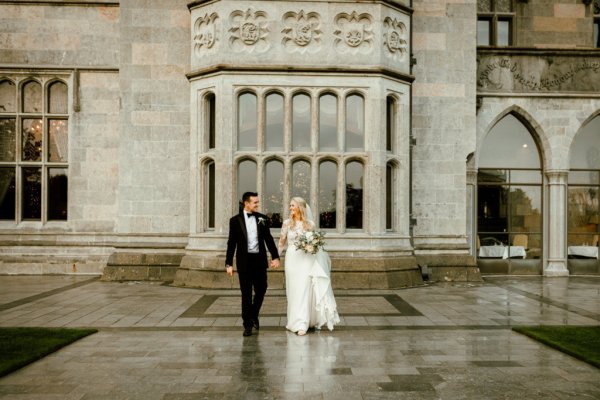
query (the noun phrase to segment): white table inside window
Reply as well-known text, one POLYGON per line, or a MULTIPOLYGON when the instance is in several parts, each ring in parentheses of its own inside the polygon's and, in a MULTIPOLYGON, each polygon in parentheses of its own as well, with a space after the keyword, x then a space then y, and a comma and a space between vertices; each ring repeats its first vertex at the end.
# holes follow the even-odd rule
POLYGON ((522 246, 481 246, 479 252, 479 258, 499 258, 506 259, 510 257, 513 258, 526 258, 526 249, 522 246))
POLYGON ((568 246, 568 255, 571 256, 583 257, 584 258, 598 259, 599 252, 598 251, 598 247, 594 246, 568 246))

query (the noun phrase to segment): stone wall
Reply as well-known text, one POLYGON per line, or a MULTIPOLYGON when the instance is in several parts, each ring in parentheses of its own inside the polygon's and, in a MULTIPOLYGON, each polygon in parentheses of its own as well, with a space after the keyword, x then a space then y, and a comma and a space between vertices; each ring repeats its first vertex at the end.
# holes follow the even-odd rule
POLYGON ((414 1, 413 32, 413 52, 417 62, 412 71, 416 78, 413 84, 412 134, 416 142, 413 152, 413 178, 412 191, 413 215, 416 220, 414 234, 415 254, 421 255, 422 263, 444 263, 442 255, 453 254, 451 264, 468 263, 467 259, 456 259, 457 255, 466 255, 466 156, 475 150, 475 83, 474 78, 476 70, 476 2, 453 2, 442 0, 432 2, 414 1))
POLYGON ((546 2, 531 1, 527 2, 516 2, 516 34, 514 42, 516 46, 546 48, 560 48, 593 47, 593 25, 591 15, 593 5, 585 5, 581 0, 553 0, 546 2))
POLYGON ((190 17, 186 0, 166 1, 139 1, 127 0, 121 2, 120 84, 122 113, 119 157, 119 208, 118 231, 122 233, 189 233, 189 176, 190 164, 189 147, 190 105, 189 84, 185 76, 190 62, 190 17))

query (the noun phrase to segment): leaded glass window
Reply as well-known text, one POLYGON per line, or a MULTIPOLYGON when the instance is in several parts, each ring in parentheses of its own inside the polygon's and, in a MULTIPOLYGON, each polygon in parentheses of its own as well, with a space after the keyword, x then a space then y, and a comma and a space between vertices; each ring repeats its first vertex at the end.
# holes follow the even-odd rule
POLYGON ((477 40, 477 46, 510 46, 514 44, 513 35, 515 14, 513 7, 513 0, 478 0, 477 40))

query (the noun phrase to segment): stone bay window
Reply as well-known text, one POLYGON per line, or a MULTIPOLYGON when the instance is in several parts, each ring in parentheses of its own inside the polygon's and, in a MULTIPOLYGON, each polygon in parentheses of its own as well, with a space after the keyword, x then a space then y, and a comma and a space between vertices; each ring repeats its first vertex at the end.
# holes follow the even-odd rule
MULTIPOLYGON (((421 279, 410 244, 409 225, 409 133, 410 87, 409 33, 411 10, 399 2, 368 2, 357 4, 338 1, 315 3, 278 1, 230 2, 195 2, 190 6, 192 19, 192 72, 188 73, 192 94, 191 165, 198 166, 192 173, 191 232, 185 256, 177 273, 176 284, 227 288, 231 282, 223 280, 222 265, 229 218, 238 211, 238 204, 244 191, 257 191, 261 198, 261 210, 268 216, 274 236, 278 236, 282 221, 288 217, 288 202, 294 195, 305 198, 313 210, 317 227, 327 233, 327 244, 340 287, 379 287, 402 286, 404 281, 421 279)), ((282 275, 276 273, 270 281, 275 288, 283 283, 282 275)))

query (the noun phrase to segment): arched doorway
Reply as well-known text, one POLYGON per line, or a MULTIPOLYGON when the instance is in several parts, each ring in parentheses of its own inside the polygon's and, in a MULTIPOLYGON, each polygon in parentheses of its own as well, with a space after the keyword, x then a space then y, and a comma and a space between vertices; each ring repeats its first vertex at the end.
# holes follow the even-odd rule
POLYGON ((598 259, 598 248, 600 233, 600 203, 599 199, 600 193, 600 116, 596 116, 593 120, 586 124, 576 136, 571 146, 570 167, 568 178, 568 188, 567 203, 568 209, 567 228, 568 232, 567 240, 568 268, 571 274, 578 274, 600 273, 600 263, 598 259))
POLYGON ((539 149, 529 130, 516 116, 509 114, 497 123, 486 136, 479 152, 477 180, 477 255, 478 265, 482 273, 529 274, 542 274, 543 187, 542 166, 539 149))

